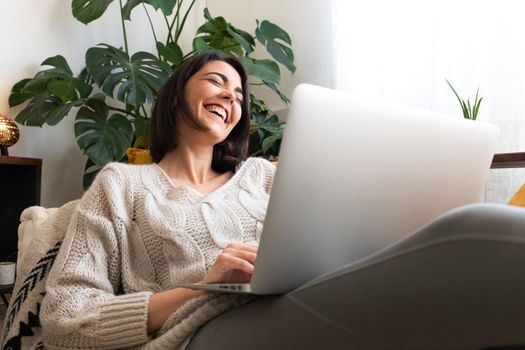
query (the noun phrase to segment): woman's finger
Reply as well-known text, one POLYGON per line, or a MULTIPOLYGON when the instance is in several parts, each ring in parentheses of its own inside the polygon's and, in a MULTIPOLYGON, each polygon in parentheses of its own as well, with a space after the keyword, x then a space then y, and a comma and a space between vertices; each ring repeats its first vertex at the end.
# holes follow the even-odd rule
POLYGON ((233 249, 244 250, 256 253, 258 251, 258 247, 257 245, 242 243, 238 243, 234 242, 236 243, 230 243, 226 245, 225 249, 231 248, 233 249))
POLYGON ((246 259, 240 258, 232 255, 221 253, 217 259, 216 262, 217 267, 221 270, 222 273, 226 273, 232 270, 240 270, 249 274, 253 273, 254 265, 246 259))
POLYGON ((253 252, 249 251, 230 248, 225 248, 221 254, 225 254, 229 255, 249 261, 252 264, 254 264, 256 260, 257 255, 256 252, 253 252))

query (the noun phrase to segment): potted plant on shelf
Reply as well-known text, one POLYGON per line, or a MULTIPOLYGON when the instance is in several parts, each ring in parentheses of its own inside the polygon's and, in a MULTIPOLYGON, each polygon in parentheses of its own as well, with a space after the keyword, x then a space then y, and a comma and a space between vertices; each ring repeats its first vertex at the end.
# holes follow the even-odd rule
MULTIPOLYGON (((157 92, 173 71, 187 58, 204 51, 212 49, 239 57, 247 68, 252 84, 266 86, 277 94, 286 104, 290 100, 278 89, 281 78, 280 65, 294 74, 294 56, 289 35, 280 27, 266 20, 256 22, 254 34, 238 29, 222 17, 213 17, 206 8, 204 12, 205 23, 199 27, 193 40, 191 51, 184 53, 179 45, 179 40, 196 0, 120 0, 118 4, 120 9, 124 48, 119 48, 103 43, 88 49, 85 56, 85 68, 76 76, 64 57, 59 55, 45 59, 42 64, 45 68, 31 78, 21 80, 13 86, 9 101, 11 107, 24 103, 24 107, 16 117, 17 122, 28 126, 57 125, 66 115, 75 114, 74 131, 79 148, 88 156, 84 176, 84 188, 89 185, 98 171, 106 164, 113 161, 126 161, 125 151, 130 147, 146 148, 148 143, 149 116, 148 112, 157 92), (131 14, 138 7, 148 14, 153 10, 162 12, 167 28, 167 34, 162 42, 150 20, 149 24, 155 41, 156 52, 129 52, 126 31, 126 21, 130 21, 131 14), (270 55, 272 59, 257 59, 252 56, 256 45, 262 45, 270 55)), ((251 105, 250 154, 271 157, 278 154, 283 128, 277 117, 264 102, 251 95, 251 105)), ((72 0, 72 14, 80 22, 87 24, 101 17, 113 0, 72 0)))

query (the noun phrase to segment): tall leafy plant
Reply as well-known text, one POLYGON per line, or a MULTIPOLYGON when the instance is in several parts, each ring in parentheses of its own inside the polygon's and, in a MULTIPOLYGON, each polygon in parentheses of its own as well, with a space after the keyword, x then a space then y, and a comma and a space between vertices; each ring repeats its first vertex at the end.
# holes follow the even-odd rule
MULTIPOLYGON (((14 85, 8 101, 11 107, 26 103, 16 118, 17 122, 29 126, 56 125, 65 117, 71 114, 75 115, 74 130, 78 146, 88 157, 85 168, 84 187, 88 186, 99 169, 110 161, 125 161, 125 150, 131 146, 147 147, 150 106, 160 88, 172 73, 185 59, 207 50, 218 50, 241 59, 249 72, 251 84, 266 86, 278 95, 286 104, 290 101, 279 89, 281 66, 293 73, 296 69, 290 36, 279 26, 266 20, 257 21, 253 35, 234 26, 223 17, 213 17, 208 10, 204 10, 204 24, 198 28, 190 52, 184 52, 179 44, 188 17, 194 8, 195 0, 118 0, 123 38, 123 48, 103 43, 88 49, 85 55, 85 69, 75 76, 66 59, 59 55, 47 58, 42 63, 43 69, 32 78, 24 79, 14 85), (155 43, 156 52, 129 52, 126 22, 131 20, 131 13, 138 8, 146 13, 155 43), (150 11, 158 11, 164 19, 167 29, 166 38, 160 39, 150 18, 150 11), (272 59, 257 59, 252 56, 257 44, 263 46, 272 59)), ((252 95, 250 142, 250 154, 270 157, 278 154, 283 129, 276 115, 272 113, 264 102, 252 95)), ((103 15, 113 0, 72 0, 72 13, 75 18, 85 24, 91 23, 103 15)))

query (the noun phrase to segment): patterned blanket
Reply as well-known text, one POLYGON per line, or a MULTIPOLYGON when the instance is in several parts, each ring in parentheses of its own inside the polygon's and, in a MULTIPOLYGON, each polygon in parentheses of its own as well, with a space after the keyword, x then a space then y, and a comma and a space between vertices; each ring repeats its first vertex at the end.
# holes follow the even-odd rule
POLYGON ((47 209, 40 207, 32 207, 25 210, 21 216, 22 225, 33 222, 34 230, 23 255, 20 255, 18 260, 17 277, 6 314, 1 340, 2 349, 45 349, 41 340, 41 331, 39 319, 40 306, 45 293, 45 282, 59 249, 74 209, 78 201, 72 201, 57 209, 47 209))

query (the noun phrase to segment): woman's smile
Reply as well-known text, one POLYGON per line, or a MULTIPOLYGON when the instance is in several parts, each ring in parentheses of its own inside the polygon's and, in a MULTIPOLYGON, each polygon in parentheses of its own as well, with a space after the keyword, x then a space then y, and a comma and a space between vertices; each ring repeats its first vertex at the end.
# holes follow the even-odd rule
POLYGON ((217 116, 225 123, 227 123, 228 119, 228 114, 227 110, 223 106, 214 104, 209 104, 204 106, 205 109, 216 116, 217 116))

